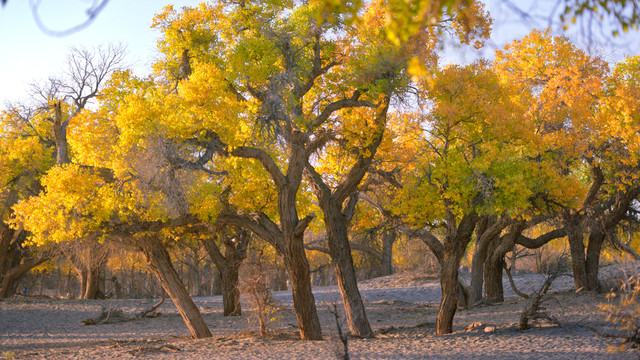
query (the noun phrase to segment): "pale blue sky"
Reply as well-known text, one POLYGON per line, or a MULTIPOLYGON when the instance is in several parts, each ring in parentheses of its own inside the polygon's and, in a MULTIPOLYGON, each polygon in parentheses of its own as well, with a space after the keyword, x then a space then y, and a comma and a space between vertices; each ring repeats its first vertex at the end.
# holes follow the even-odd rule
MULTIPOLYGON (((166 4, 173 4, 177 7, 197 4, 201 1, 175 0, 110 0, 105 8, 88 27, 64 37, 55 37, 47 34, 37 27, 32 14, 30 4, 35 0, 9 0, 5 6, 0 8, 0 108, 4 108, 4 102, 26 100, 28 84, 48 78, 64 69, 65 58, 71 46, 93 47, 100 44, 121 43, 128 48, 127 61, 138 75, 149 75, 151 65, 157 57, 156 42, 159 33, 150 28, 154 14, 160 11, 166 4)), ((556 0, 525 0, 511 1, 531 14, 532 18, 524 20, 506 7, 503 0, 487 0, 492 16, 496 19, 492 39, 486 48, 479 53, 468 49, 448 48, 446 62, 469 62, 479 56, 490 57, 494 49, 501 47, 509 41, 526 35, 532 27, 544 28, 549 25, 546 17, 556 0), (527 3, 534 4, 538 17, 527 3)), ((74 26, 86 20, 85 10, 93 3, 89 0, 43 0, 40 9, 42 21, 53 30, 63 30, 74 26)), ((612 60, 618 60, 625 54, 640 55, 640 33, 634 32, 615 39, 615 44, 610 41, 600 41, 594 49, 612 60)), ((578 43, 586 43, 584 33, 579 27, 573 27, 572 31, 578 43)), ((557 24, 552 24, 557 30, 561 27, 557 24)))
MULTIPOLYGON (((56 37, 43 33, 34 20, 30 5, 32 1, 20 0, 9 0, 5 6, 0 8, 0 108, 4 108, 4 101, 24 100, 27 95, 28 84, 45 79, 64 69, 66 55, 72 46, 84 46, 90 48, 102 44, 121 43, 127 47, 127 61, 139 76, 149 74, 151 65, 156 57, 156 41, 160 32, 150 28, 154 14, 159 12, 166 4, 173 4, 177 7, 197 4, 201 1, 173 0, 110 0, 105 8, 88 27, 64 37, 56 37)), ((62 30, 83 22, 87 18, 84 12, 93 2, 85 0, 43 0, 40 9, 41 19, 52 30, 62 30)))

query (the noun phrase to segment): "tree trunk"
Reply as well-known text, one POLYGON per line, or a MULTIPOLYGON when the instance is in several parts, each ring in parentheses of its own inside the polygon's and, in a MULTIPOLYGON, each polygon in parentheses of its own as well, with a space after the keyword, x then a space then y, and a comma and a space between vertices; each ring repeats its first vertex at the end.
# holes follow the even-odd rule
POLYGON ((498 261, 492 261, 488 258, 484 265, 485 289, 485 296, 488 301, 494 303, 499 303, 504 301, 504 292, 502 278, 503 265, 505 264, 504 258, 499 258, 498 261))
POLYGON ((220 278, 223 301, 224 316, 241 316, 241 308, 239 282, 239 269, 247 254, 247 250, 251 237, 249 232, 245 229, 237 228, 233 234, 228 234, 223 228, 218 234, 221 246, 223 246, 225 254, 223 254, 216 242, 214 237, 210 237, 202 240, 204 246, 220 275, 220 278))
POLYGON ((2 281, 0 285, 0 299, 5 298, 11 295, 15 292, 15 287, 17 284, 17 280, 23 275, 35 267, 41 264, 49 259, 49 257, 40 255, 38 256, 24 261, 24 262, 13 267, 3 276, 2 281))
POLYGON ((322 340, 322 334, 314 297, 312 292, 309 266, 301 239, 297 241, 289 242, 288 256, 285 256, 285 262, 287 266, 291 280, 291 287, 295 312, 298 321, 300 336, 302 340, 322 340))
POLYGON ((197 339, 211 337, 211 333, 204 320, 201 314, 189 295, 185 287, 172 264, 169 254, 159 239, 149 239, 142 249, 148 261, 152 271, 177 308, 185 323, 192 337, 197 339))
POLYGON ((574 227, 568 231, 568 240, 570 248, 570 252, 572 261, 572 266, 574 278, 575 290, 578 291, 587 289, 587 277, 586 272, 585 249, 583 238, 584 236, 581 230, 574 227))
POLYGON ((586 290, 591 290, 599 292, 601 289, 600 284, 598 279, 600 255, 603 243, 606 235, 601 231, 596 230, 591 233, 589 237, 589 241, 587 247, 585 270, 586 274, 586 290))
POLYGON ((10 227, 0 223, 0 279, 12 266, 12 257, 10 253, 10 246, 15 234, 15 230, 11 229, 10 227))
POLYGON ((458 298, 459 294, 458 283, 458 269, 460 261, 460 257, 454 252, 445 250, 444 257, 441 267, 441 283, 442 297, 436 325, 437 333, 439 335, 447 334, 452 332, 452 327, 453 319, 457 309, 458 298))
POLYGON ((224 316, 242 316, 240 297, 239 280, 239 268, 240 264, 234 266, 230 266, 225 269, 221 269, 220 273, 223 302, 223 310, 224 316))
POLYGON ((222 289, 221 280, 222 276, 217 268, 214 269, 216 270, 212 270, 211 275, 212 276, 211 283, 211 294, 214 295, 222 295, 222 289))
POLYGON ((384 232, 382 238, 382 257, 383 275, 389 275, 393 274, 393 245, 397 238, 397 233, 395 227, 384 232))
POLYGON ((86 278, 84 284, 84 288, 80 298, 84 299, 97 299, 99 294, 100 268, 92 267, 85 272, 86 278))
POLYGON ((343 303, 348 324, 352 335, 370 339, 374 334, 367 318, 364 306, 357 284, 356 274, 353 265, 353 260, 347 232, 347 224, 343 214, 333 199, 324 199, 329 202, 322 201, 321 204, 324 214, 324 220, 328 237, 328 244, 335 272, 343 303))
POLYGON ((446 218, 446 223, 447 233, 444 241, 441 265, 441 282, 442 298, 437 319, 436 330, 439 335, 450 333, 452 330, 453 320, 459 299, 459 290, 458 269, 462 258, 471 239, 474 230, 478 221, 478 217, 476 213, 465 214, 458 225, 456 225, 456 219, 452 212, 447 211, 446 218))
POLYGON ((470 304, 473 306, 481 302, 483 298, 483 283, 485 275, 484 274, 484 264, 487 259, 489 241, 490 243, 491 239, 476 236, 476 241, 475 250, 472 259, 470 293, 470 304))

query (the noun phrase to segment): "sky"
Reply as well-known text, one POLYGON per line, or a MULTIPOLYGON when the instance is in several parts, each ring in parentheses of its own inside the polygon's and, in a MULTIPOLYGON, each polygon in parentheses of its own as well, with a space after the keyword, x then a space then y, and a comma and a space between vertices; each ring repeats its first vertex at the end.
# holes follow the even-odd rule
MULTIPOLYGON (((169 3, 177 8, 189 5, 196 5, 201 1, 175 0, 109 0, 106 6, 87 27, 65 36, 54 36, 46 31, 62 31, 83 23, 87 18, 86 11, 96 0, 8 0, 5 6, 0 6, 0 109, 4 108, 7 101, 21 101, 27 98, 30 84, 44 80, 64 70, 66 57, 70 48, 74 46, 92 47, 109 44, 124 44, 127 49, 127 63, 139 77, 151 73, 151 65, 159 56, 156 50, 156 41, 161 33, 151 28, 153 16, 169 3), (38 3, 38 14, 46 29, 40 28, 32 12, 33 5, 38 3)), ((491 40, 487 42, 487 46, 479 52, 469 48, 446 47, 444 63, 468 63, 479 57, 491 58, 493 51, 511 41, 524 36, 534 27, 543 28, 550 25, 560 33, 562 25, 548 22, 555 0, 526 0, 510 1, 518 5, 527 17, 507 6, 510 0, 486 0, 488 8, 495 20, 491 40)), ((599 24, 595 27, 576 24, 568 33, 581 47, 598 53, 613 62, 620 60, 625 54, 640 55, 640 33, 633 31, 620 37, 598 36, 601 31, 610 35, 610 29, 599 24), (590 39, 587 33, 591 33, 596 36, 590 39)))
MULTIPOLYGON (((50 35, 38 27, 32 13, 31 5, 35 0, 8 0, 4 7, 0 6, 0 108, 4 108, 5 101, 24 100, 28 93, 29 84, 45 80, 65 68, 65 60, 70 48, 76 46, 91 48, 99 45, 114 44, 124 44, 127 49, 126 63, 131 66, 135 73, 142 76, 150 73, 151 65, 158 56, 156 49, 156 41, 161 33, 151 28, 154 14, 159 13, 166 4, 174 4, 175 8, 200 3, 196 1, 176 0, 110 0, 94 21, 85 28, 62 37, 50 35)), ((41 21, 51 30, 65 30, 82 23, 88 18, 84 10, 92 6, 92 1, 84 0, 44 0, 39 7, 41 21)))

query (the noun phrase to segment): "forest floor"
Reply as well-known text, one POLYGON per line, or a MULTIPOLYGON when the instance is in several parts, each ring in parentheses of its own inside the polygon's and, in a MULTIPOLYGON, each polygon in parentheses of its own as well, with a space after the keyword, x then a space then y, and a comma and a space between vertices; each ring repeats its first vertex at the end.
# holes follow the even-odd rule
MULTIPOLYGON (((332 303, 341 304, 337 286, 313 288, 325 337, 325 341, 299 341, 297 335, 290 291, 277 292, 273 294, 278 306, 269 325, 272 334, 264 338, 256 335, 258 325, 249 309, 240 317, 223 317, 221 296, 194 298, 213 334, 213 338, 193 341, 175 308, 169 300, 158 309, 163 316, 121 323, 84 326, 81 321, 99 316, 103 307, 114 307, 132 314, 150 306, 158 300, 78 300, 14 297, 0 302, 0 359, 206 359, 334 359, 342 344, 338 341, 335 320, 328 309, 332 303)), ((454 320, 454 333, 441 336, 434 335, 440 295, 439 280, 412 273, 402 273, 362 282, 360 286, 369 319, 377 337, 373 339, 349 339, 350 359, 638 359, 640 353, 636 351, 613 354, 606 352, 609 346, 619 344, 619 340, 597 336, 589 327, 608 332, 616 332, 598 309, 598 304, 606 302, 605 294, 573 293, 573 278, 564 276, 555 280, 544 304, 547 313, 555 318, 560 325, 540 321, 527 331, 516 330, 520 315, 529 302, 515 295, 505 278, 505 303, 458 311, 454 320), (477 326, 470 330, 464 330, 474 322, 477 326)), ((640 262, 603 267, 600 277, 604 284, 617 285, 616 279, 640 273, 640 262)), ((518 274, 513 277, 519 290, 530 294, 539 289, 546 277, 542 274, 518 274)), ((461 276, 468 283, 468 275, 461 276)))

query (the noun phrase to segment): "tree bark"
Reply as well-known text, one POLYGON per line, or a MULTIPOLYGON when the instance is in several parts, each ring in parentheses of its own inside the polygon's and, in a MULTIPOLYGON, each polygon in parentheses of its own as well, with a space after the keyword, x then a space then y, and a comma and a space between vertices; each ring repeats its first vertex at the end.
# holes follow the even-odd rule
POLYGON ((483 297, 484 266, 483 266, 488 254, 488 247, 489 243, 492 239, 488 237, 483 237, 482 234, 486 231, 489 221, 488 217, 484 216, 479 221, 475 232, 476 236, 475 247, 472 259, 471 272, 470 295, 470 302, 472 306, 481 302, 483 297))
POLYGON ((584 235, 581 230, 574 226, 575 227, 570 228, 567 235, 570 249, 570 253, 572 261, 572 267, 574 279, 575 291, 583 290, 587 290, 586 262, 585 257, 584 235))
POLYGON ((441 265, 441 283, 442 297, 438 314, 436 328, 438 335, 447 334, 452 332, 452 327, 453 319, 456 313, 459 293, 458 284, 458 269, 460 261, 460 258, 456 252, 445 251, 444 259, 441 265))
POLYGON ((322 336, 321 329, 314 298, 312 291, 309 267, 302 240, 298 241, 291 241, 287 254, 285 257, 285 263, 288 269, 291 280, 291 285, 294 307, 299 326, 300 336, 302 340, 322 340, 322 336))
POLYGON ((606 235, 601 231, 595 230, 590 234, 587 248, 585 268, 586 276, 586 290, 591 290, 599 292, 601 289, 600 283, 598 279, 599 267, 599 263, 602 246, 606 235))
POLYGON ((100 289, 99 284, 101 268, 96 268, 91 267, 86 273, 86 278, 84 291, 82 295, 82 299, 95 299, 99 298, 99 291, 100 289))
POLYGON ((366 338, 374 337, 374 335, 366 315, 364 305, 357 284, 347 229, 348 222, 342 210, 343 199, 336 197, 311 165, 307 162, 307 174, 312 184, 320 206, 323 212, 329 250, 342 299, 349 328, 353 335, 366 338))
POLYGON ((242 315, 239 285, 239 266, 235 267, 231 266, 226 270, 221 271, 221 283, 223 298, 223 312, 224 316, 238 316, 242 315))
POLYGON ((325 224, 327 228, 329 248, 331 255, 337 280, 345 310, 346 317, 352 335, 369 338, 374 336, 373 332, 367 318, 363 302, 357 285, 357 281, 347 232, 347 225, 341 210, 337 208, 335 203, 323 208, 325 224))
POLYGON ((478 216, 474 213, 464 215, 459 224, 456 224, 455 216, 449 210, 446 215, 446 226, 447 230, 445 240, 443 245, 444 251, 441 264, 441 282, 442 298, 437 319, 436 330, 438 335, 447 334, 452 332, 453 319, 456 312, 459 298, 459 289, 458 270, 462 256, 463 256, 470 241, 478 220, 478 216))
POLYGON ((389 275, 393 274, 393 246, 397 239, 397 232, 394 226, 393 228, 387 230, 383 233, 382 240, 382 257, 383 275, 389 275))
POLYGON ((294 202, 282 208, 280 214, 290 210, 294 213, 289 215, 287 222, 281 215, 280 227, 271 220, 266 214, 260 213, 245 214, 241 212, 234 213, 227 209, 221 213, 217 220, 218 224, 235 225, 249 229, 269 243, 282 255, 290 277, 294 304, 301 340, 322 340, 322 335, 314 298, 311 288, 310 272, 303 241, 304 230, 313 217, 309 216, 302 220, 298 220, 294 202), (281 227, 287 230, 282 232, 281 227), (290 221, 295 218, 294 222, 290 221))
POLYGON ((223 229, 219 235, 225 252, 224 256, 212 236, 201 241, 217 269, 220 275, 221 287, 223 299, 223 310, 224 316, 239 316, 242 314, 241 307, 239 283, 239 269, 242 263, 246 258, 247 254, 247 250, 251 237, 248 231, 244 229, 239 228, 232 234, 226 234, 223 229))
POLYGON ((192 337, 197 339, 211 337, 212 335, 201 314, 189 295, 184 285, 180 279, 172 263, 168 252, 162 243, 160 239, 148 239, 143 245, 142 250, 146 257, 152 271, 177 308, 187 327, 192 337))
POLYGON ((504 292, 502 279, 503 267, 505 264, 504 257, 500 257, 497 261, 492 261, 492 259, 487 259, 484 265, 485 291, 485 296, 488 301, 492 303, 499 303, 504 301, 504 292))

